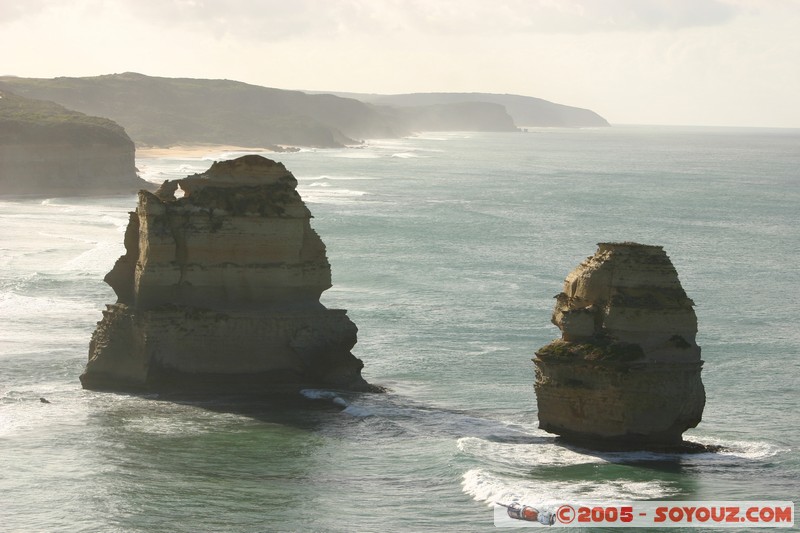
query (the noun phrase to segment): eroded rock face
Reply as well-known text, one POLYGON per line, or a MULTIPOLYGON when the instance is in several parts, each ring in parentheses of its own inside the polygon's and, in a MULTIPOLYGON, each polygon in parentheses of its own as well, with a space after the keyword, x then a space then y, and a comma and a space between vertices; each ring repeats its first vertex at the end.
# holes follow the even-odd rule
POLYGON ((331 286, 331 275, 324 244, 310 225, 311 214, 296 191, 297 179, 281 164, 253 154, 232 161, 216 162, 206 173, 164 183, 155 194, 140 190, 137 210, 131 213, 125 236, 126 252, 104 279, 116 291, 118 302, 108 306, 91 340, 88 365, 81 379, 84 388, 222 391, 264 393, 307 386, 329 386, 365 390, 371 387, 359 376, 363 364, 349 352, 355 344, 357 329, 343 310, 328 310, 318 301, 322 292, 331 286))
POLYGON ((692 302, 682 288, 675 269, 662 247, 628 243, 600 243, 597 251, 567 276, 563 292, 557 295, 552 321, 562 330, 562 337, 539 349, 534 360, 536 371, 535 387, 540 428, 586 445, 601 448, 681 445, 683 432, 700 422, 705 402, 705 394, 700 375, 703 362, 696 341, 697 321, 692 302))
POLYGON ((134 143, 119 125, 107 119, 85 115, 51 102, 25 98, 0 89, 0 194, 49 195, 96 195, 128 193, 150 185, 136 175, 134 143))

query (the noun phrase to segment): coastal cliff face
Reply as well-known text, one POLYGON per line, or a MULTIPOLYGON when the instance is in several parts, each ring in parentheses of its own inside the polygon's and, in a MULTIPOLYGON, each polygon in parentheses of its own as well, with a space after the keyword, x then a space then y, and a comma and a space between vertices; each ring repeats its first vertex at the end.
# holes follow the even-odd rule
POLYGON ((68 194, 87 195, 131 192, 150 185, 136 175, 134 145, 121 127, 109 120, 72 111, 54 103, 29 99, 4 91, 0 91, 0 194, 68 194))
POLYGON ((360 143, 357 139, 394 137, 408 134, 372 107, 355 100, 323 94, 317 95, 257 86, 231 80, 214 80, 154 77, 130 72, 92 77, 77 78, 35 79, 0 76, 0 87, 31 98, 47 99, 86 113, 110 118, 124 126, 137 145, 166 146, 189 143, 216 144, 261 147, 280 145, 326 147, 339 147, 360 143))
POLYGON ((518 131, 518 127, 607 127, 609 122, 592 111, 558 104, 537 98, 516 95, 477 93, 421 93, 394 95, 361 94, 357 93, 315 94, 256 86, 230 80, 217 80, 155 77, 129 72, 94 77, 42 79, 0 76, 0 87, 27 97, 54 101, 86 113, 111 118, 125 127, 137 145, 165 146, 190 143, 217 144, 262 147, 277 145, 331 147, 359 144, 359 139, 403 137, 417 131, 518 131))
POLYGON ((552 321, 562 331, 562 337, 539 349, 534 360, 536 371, 535 388, 541 429, 593 447, 669 446, 682 444, 682 433, 700 422, 705 402, 705 394, 700 375, 703 362, 696 341, 697 321, 692 302, 682 288, 675 269, 662 247, 628 243, 600 243, 597 251, 567 276, 563 292, 557 295, 552 321))
POLYGON ((359 376, 363 364, 349 352, 355 344, 357 329, 343 310, 328 310, 319 301, 320 294, 331 286, 331 276, 323 242, 310 225, 311 214, 296 191, 297 179, 281 164, 253 154, 235 160, 215 163, 206 173, 164 183, 155 194, 140 190, 137 210, 131 213, 125 236, 126 252, 104 279, 117 293, 118 302, 108 306, 91 340, 88 365, 81 378, 84 388, 222 391, 267 393, 306 386, 329 386, 365 390, 371 387, 359 376))
MULTIPOLYGON (((489 104, 502 106, 504 115, 509 115, 510 121, 514 127, 597 127, 608 127, 609 123, 601 116, 590 110, 568 106, 533 97, 510 94, 472 93, 416 93, 392 95, 346 94, 360 100, 383 106, 392 106, 403 109, 417 108, 422 111, 426 109, 434 110, 438 106, 446 106, 456 112, 457 106, 467 104, 489 104)), ((486 128, 486 121, 476 131, 493 131, 486 128)), ((463 111, 470 113, 469 107, 463 111)), ((494 131, 504 131, 498 128, 494 131)), ((496 125, 496 121, 491 121, 496 125)))

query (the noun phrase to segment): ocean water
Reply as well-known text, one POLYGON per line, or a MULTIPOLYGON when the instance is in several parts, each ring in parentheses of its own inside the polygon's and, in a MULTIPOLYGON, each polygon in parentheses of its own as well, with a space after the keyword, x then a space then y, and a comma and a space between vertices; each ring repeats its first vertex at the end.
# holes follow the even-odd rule
MULTIPOLYGON (((322 296, 327 307, 346 309, 360 331, 354 353, 364 361, 366 380, 390 388, 383 395, 311 390, 287 402, 241 406, 221 401, 173 402, 156 397, 82 391, 79 380, 96 320, 115 295, 101 280, 123 250, 122 236, 135 196, 88 198, 0 198, 0 531, 493 531, 492 502, 517 500, 533 506, 575 501, 678 500, 798 500, 800 490, 799 424, 800 288, 800 130, 619 127, 607 129, 533 130, 525 134, 432 133, 403 139, 369 141, 359 148, 275 154, 299 179, 299 189, 315 217, 312 223, 327 245, 335 286, 322 296), (724 445, 726 452, 713 454, 599 453, 563 445, 537 427, 532 356, 536 349, 559 335, 549 318, 564 277, 602 242, 618 240, 664 245, 696 306, 708 398, 702 423, 684 436, 692 441, 724 445)), ((137 160, 142 176, 155 182, 205 170, 213 160, 240 154, 210 152, 203 158, 137 160)))

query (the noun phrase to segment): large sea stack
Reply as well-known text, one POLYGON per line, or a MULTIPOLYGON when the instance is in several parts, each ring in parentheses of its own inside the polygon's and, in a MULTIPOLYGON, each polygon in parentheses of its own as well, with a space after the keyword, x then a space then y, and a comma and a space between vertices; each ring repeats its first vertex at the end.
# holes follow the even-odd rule
POLYGON ((311 214, 296 190, 297 180, 283 165, 255 154, 229 161, 215 162, 207 172, 164 183, 155 194, 140 190, 136 212, 132 212, 124 240, 126 252, 104 279, 117 293, 117 303, 109 305, 91 340, 88 363, 80 381, 88 389, 258 393, 268 394, 316 385, 369 391, 370 387, 361 376, 362 362, 349 352, 356 342, 357 329, 344 310, 327 309, 318 301, 322 292, 331 287, 331 273, 324 244, 310 225, 311 214))
POLYGON ((696 341, 697 321, 692 302, 681 286, 675 269, 662 247, 627 243, 600 243, 597 251, 567 276, 562 293, 558 294, 552 321, 562 331, 562 337, 539 349, 534 360, 536 371, 535 387, 540 428, 589 447, 607 449, 681 447, 682 433, 700 422, 705 402, 705 394, 700 374, 703 362, 696 341))

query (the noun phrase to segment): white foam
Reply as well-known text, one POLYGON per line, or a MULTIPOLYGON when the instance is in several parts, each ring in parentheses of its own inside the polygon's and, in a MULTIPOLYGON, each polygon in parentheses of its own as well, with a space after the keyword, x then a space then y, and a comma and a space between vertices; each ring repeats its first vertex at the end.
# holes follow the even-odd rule
POLYGON ((373 412, 366 408, 357 406, 351 404, 346 407, 342 412, 351 416, 361 418, 370 416, 374 416, 373 412))
POLYGON ((418 134, 420 135, 415 135, 410 138, 414 139, 432 141, 445 141, 450 140, 448 137, 442 136, 426 135, 418 134))
POLYGON ((529 505, 544 505, 568 502, 585 502, 622 501, 665 498, 677 492, 675 488, 663 482, 655 481, 608 480, 596 481, 580 481, 550 480, 545 478, 517 477, 505 476, 488 472, 479 468, 468 470, 463 476, 462 485, 463 491, 474 499, 492 505, 496 502, 519 501, 529 505))
POLYGON ((764 441, 752 441, 728 440, 711 437, 700 437, 692 436, 688 439, 701 444, 721 446, 723 448, 720 452, 682 455, 682 459, 699 461, 726 462, 737 462, 740 460, 759 460, 772 457, 782 453, 790 452, 792 448, 764 441))
POLYGON ((35 384, 33 389, 14 389, 0 390, 0 437, 8 437, 29 432, 45 432, 52 431, 53 424, 58 424, 74 422, 79 423, 75 418, 75 413, 71 402, 63 396, 64 388, 59 384, 44 382, 35 384), (43 402, 39 399, 46 397, 53 401, 43 402), (52 399, 58 395, 58 400, 52 399))
POLYGON ((127 226, 129 221, 129 217, 125 216, 114 216, 106 214, 99 217, 99 220, 107 224, 115 226, 119 230, 123 231, 127 226))
POLYGON ((339 176, 322 175, 318 176, 309 176, 297 177, 299 182, 310 181, 339 181, 362 180, 377 180, 381 179, 376 177, 360 176, 339 176))
POLYGON ((300 391, 301 395, 312 400, 326 400, 345 409, 340 412, 355 417, 361 418, 375 415, 375 413, 365 407, 354 405, 340 396, 336 392, 316 389, 305 389, 300 391))
MULTIPOLYGON (((762 441, 734 441, 710 437, 694 438, 690 439, 703 444, 723 446, 724 451, 713 453, 661 453, 641 451, 629 452, 592 452, 582 453, 580 449, 572 449, 553 443, 519 442, 499 442, 473 437, 464 437, 457 441, 458 452, 485 466, 467 471, 463 476, 462 489, 476 500, 488 503, 518 501, 534 506, 568 502, 617 501, 666 498, 679 491, 671 485, 660 481, 633 481, 624 479, 595 481, 589 480, 550 480, 545 477, 536 477, 537 467, 552 467, 610 463, 621 464, 649 461, 678 461, 682 464, 705 465, 734 465, 767 458, 790 451, 788 447, 762 441)), ((540 431, 536 431, 531 434, 532 440, 540 431)))
POLYGON ((333 157, 341 158, 354 159, 377 159, 381 157, 380 155, 373 152, 369 152, 360 150, 354 151, 346 151, 333 154, 333 157))
POLYGON ((342 398, 336 393, 332 391, 313 389, 305 389, 300 391, 300 394, 312 400, 328 400, 335 404, 346 408, 349 405, 347 401, 342 398))
POLYGON ((65 213, 74 213, 78 211, 78 206, 72 205, 65 203, 61 203, 59 198, 50 198, 42 201, 40 205, 56 209, 60 212, 65 213))
POLYGON ((60 265, 60 269, 66 271, 89 272, 96 272, 101 273, 107 271, 117 257, 125 253, 124 246, 117 242, 97 242, 94 247, 84 252, 60 265))
POLYGON ((316 389, 304 389, 300 391, 301 395, 309 399, 315 400, 330 399, 337 397, 336 393, 331 391, 322 390, 316 389))
MULTIPOLYGON (((47 415, 44 409, 45 405, 36 405, 33 400, 29 400, 27 406, 23 407, 7 408, 0 410, 0 437, 9 437, 15 434, 29 430, 33 428, 42 426, 47 415)), ((12 403, 4 401, 1 403, 12 403)))
POLYGON ((433 141, 446 141, 454 139, 465 139, 472 138, 473 135, 468 132, 429 132, 427 133, 416 134, 410 137, 410 139, 433 141))
POLYGON ((353 190, 329 188, 317 188, 315 189, 310 188, 306 189, 299 189, 300 194, 305 202, 343 205, 350 204, 367 194, 366 192, 353 190))
MULTIPOLYGON (((474 437, 465 437, 457 440, 457 447, 460 452, 483 461, 490 461, 516 467, 521 464, 528 466, 550 466, 604 463, 609 461, 596 455, 583 454, 553 443, 543 444, 533 444, 529 442, 516 443, 494 442, 474 437)), ((542 436, 547 435, 541 431, 542 436)))
MULTIPOLYGON (((465 437, 457 440, 457 448, 461 453, 479 460, 512 467, 520 464, 558 466, 607 463, 624 464, 646 461, 679 461, 684 464, 712 464, 716 465, 737 464, 746 461, 760 460, 791 451, 790 448, 767 442, 733 441, 708 437, 690 439, 701 444, 722 446, 723 450, 718 452, 698 453, 664 453, 644 451, 600 452, 583 453, 580 449, 568 448, 558 444, 537 444, 526 442, 497 442, 474 437, 465 437)), ((544 432, 535 431, 532 435, 547 436, 544 432)))
POLYGON ((679 461, 683 464, 706 465, 734 465, 769 458, 779 454, 791 451, 788 447, 763 441, 747 441, 729 440, 711 437, 700 437, 692 436, 688 440, 705 445, 722 446, 721 450, 716 452, 694 453, 664 453, 643 451, 623 452, 607 452, 600 454, 606 461, 619 464, 646 461, 679 461))
POLYGON ((94 307, 91 302, 48 297, 35 297, 22 295, 11 292, 2 292, 0 296, 0 318, 7 320, 13 317, 60 316, 73 316, 93 311, 94 307))

